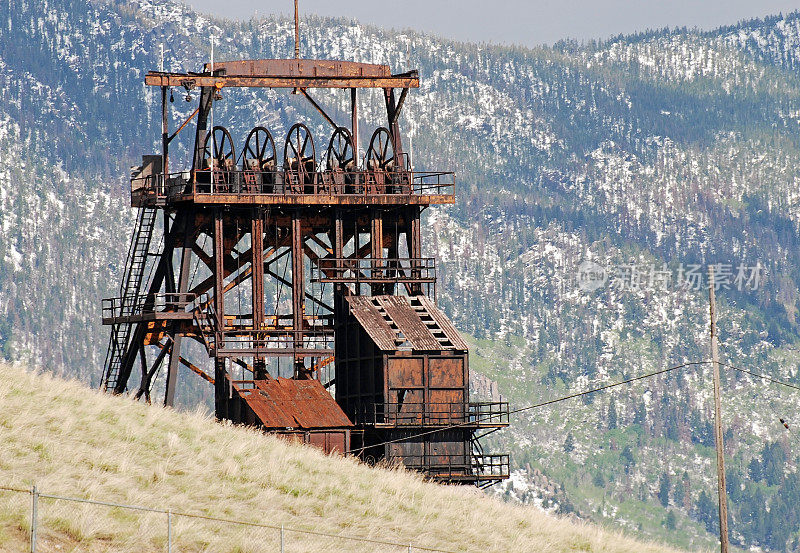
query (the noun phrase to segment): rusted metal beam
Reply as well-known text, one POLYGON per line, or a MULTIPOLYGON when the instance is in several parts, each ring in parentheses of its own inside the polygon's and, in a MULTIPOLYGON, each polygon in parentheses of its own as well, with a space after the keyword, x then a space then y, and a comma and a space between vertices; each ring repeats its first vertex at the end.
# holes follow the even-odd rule
POLYGON ((223 321, 225 312, 224 303, 224 261, 223 222, 223 214, 221 209, 216 209, 214 215, 213 249, 214 261, 214 268, 213 272, 214 280, 214 306, 216 315, 220 321, 223 321))
POLYGON ((265 309, 264 300, 264 222, 259 212, 255 210, 251 223, 251 246, 252 258, 251 262, 252 282, 252 297, 253 325, 254 329, 260 329, 264 322, 265 309))
POLYGON ((176 87, 181 86, 209 88, 259 87, 270 88, 296 88, 300 89, 309 88, 419 88, 419 77, 415 70, 409 73, 384 77, 344 76, 323 77, 307 76, 238 76, 232 75, 222 76, 196 75, 177 73, 164 73, 150 72, 145 77, 145 84, 149 86, 176 87))
MULTIPOLYGON (((188 124, 199 112, 200 108, 198 106, 194 111, 179 127, 175 132, 170 135, 167 142, 170 143, 188 124)), ((169 173, 165 169, 165 173, 169 173)))
MULTIPOLYGON (((202 378, 212 384, 215 384, 215 379, 210 376, 201 369, 190 362, 183 357, 181 355, 179 358, 179 362, 188 368, 193 372, 197 374, 202 378)), ((164 344, 156 343, 158 344, 154 344, 159 347, 162 351, 159 355, 161 358, 161 354, 166 352, 170 349, 164 344)), ((158 367, 156 363, 154 363, 154 367, 158 367)), ((140 398, 138 392, 136 398, 140 398)))
POLYGON ((309 94, 303 87, 299 90, 312 105, 334 129, 338 129, 340 127, 309 94))
POLYGON ((351 88, 351 135, 354 159, 356 166, 360 165, 359 144, 358 112, 357 88, 351 88))
POLYGON ((400 97, 394 110, 392 119, 390 124, 394 125, 398 120, 400 113, 409 90, 408 88, 404 88, 401 93, 400 97))
MULTIPOLYGON (((326 77, 346 76, 353 77, 388 77, 392 75, 389 65, 337 60, 301 59, 285 58, 287 59, 278 59, 238 60, 230 61, 215 61, 214 68, 232 76, 303 76, 326 77)), ((204 63, 203 72, 208 73, 211 68, 209 63, 204 63)))
MULTIPOLYGON (((292 303, 293 327, 296 332, 293 337, 295 350, 303 347, 303 336, 305 296, 304 285, 304 261, 302 223, 301 211, 297 210, 292 215, 291 239, 292 239, 291 255, 292 277, 292 303)), ((302 357, 295 356, 295 377, 305 377, 302 357)))
MULTIPOLYGON (((194 209, 189 209, 182 223, 183 229, 178 284, 177 288, 179 293, 188 293, 192 246, 195 240, 194 231, 194 209)), ((182 334, 173 330, 172 339, 172 347, 169 355, 170 359, 168 367, 164 404, 169 407, 173 407, 177 383, 178 362, 180 357, 182 338, 182 334)))
POLYGON ((167 87, 163 86, 161 88, 162 116, 162 168, 164 176, 169 174, 169 168, 168 147, 170 140, 168 137, 168 114, 167 91, 167 87))

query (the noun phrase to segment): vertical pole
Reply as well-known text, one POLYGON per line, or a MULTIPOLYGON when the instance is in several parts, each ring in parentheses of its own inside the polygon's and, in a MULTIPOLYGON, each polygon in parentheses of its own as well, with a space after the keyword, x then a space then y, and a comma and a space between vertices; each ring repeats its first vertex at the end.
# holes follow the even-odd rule
POLYGON ((295 59, 300 59, 300 50, 299 27, 299 11, 298 0, 294 0, 294 9, 295 31, 295 59))
POLYGON ((387 119, 392 137, 396 163, 403 159, 403 148, 402 141, 399 129, 399 122, 395 116, 397 105, 395 99, 394 88, 384 88, 384 94, 387 113, 387 119))
MULTIPOLYGON (((264 239, 262 214, 260 208, 254 208, 252 212, 251 227, 251 250, 252 254, 251 265, 251 280, 253 329, 259 331, 263 329, 265 320, 264 281, 264 239)), ((265 359, 260 356, 254 356, 254 378, 258 380, 266 378, 265 359)), ((263 335, 256 334, 254 347, 261 347, 263 335)))
POLYGON ((30 549, 30 553, 35 553, 36 551, 37 534, 38 514, 38 501, 39 495, 35 483, 31 490, 32 499, 31 520, 30 549))
POLYGON ((284 527, 282 523, 281 527, 280 540, 280 553, 284 553, 284 527))
MULTIPOLYGON (((221 208, 217 208, 214 213, 213 251, 214 261, 214 306, 218 324, 220 330, 224 330, 225 325, 224 286, 224 243, 223 214, 221 208)), ((221 345, 217 343, 217 349, 221 345)))
POLYGON ((162 85, 161 90, 162 114, 162 174, 163 176, 161 184, 164 188, 163 192, 166 193, 167 176, 169 171, 168 154, 169 137, 168 128, 168 114, 167 91, 167 87, 162 85))
MULTIPOLYGON (((344 234, 342 212, 341 207, 336 207, 334 210, 334 218, 333 222, 334 230, 333 244, 334 252, 334 256, 337 260, 336 265, 336 271, 337 279, 340 275, 339 271, 342 263, 340 260, 344 257, 343 251, 344 245, 344 234)), ((334 286, 334 290, 337 294, 341 293, 345 285, 337 282, 334 286)))
MULTIPOLYGON (((293 343, 295 350, 303 348, 304 304, 304 260, 302 226, 302 221, 300 211, 296 210, 292 213, 291 230, 292 252, 291 250, 292 278, 293 343)), ((295 365, 294 374, 296 378, 305 378, 304 358, 295 352, 294 359, 295 365)))
POLYGON ((720 553, 728 553, 729 548, 726 485, 726 479, 724 461, 724 451, 723 434, 721 417, 720 380, 718 352, 718 343, 716 323, 716 317, 714 268, 711 264, 709 271, 710 329, 714 395, 715 439, 717 462, 718 490, 720 534, 720 553))
MULTIPOLYGON (((382 214, 378 209, 374 207, 370 209, 370 221, 371 225, 370 230, 371 260, 372 265, 371 278, 376 279, 386 276, 383 273, 385 268, 383 264, 383 219, 382 214)), ((373 283, 371 289, 373 295, 384 294, 384 288, 382 284, 377 283, 373 283)))
POLYGON ((353 148, 354 162, 357 168, 359 165, 360 158, 359 149, 359 140, 358 115, 357 92, 357 88, 351 88, 351 135, 353 143, 353 148))
MULTIPOLYGON (((183 241, 181 245, 180 265, 177 290, 179 302, 186 301, 187 297, 189 281, 192 249, 192 245, 195 239, 194 230, 195 218, 192 210, 187 215, 179 220, 178 216, 172 225, 183 225, 182 230, 179 226, 178 230, 183 232, 183 241)), ((174 333, 168 369, 164 402, 165 406, 173 407, 177 383, 182 339, 182 333, 174 333)))
MULTIPOLYGON (((409 257, 413 259, 412 264, 420 262, 422 250, 421 249, 421 232, 420 209, 418 206, 408 206, 406 213, 406 238, 409 257)), ((411 284, 412 295, 422 295, 422 286, 418 281, 411 284)), ((422 273, 416 269, 412 269, 411 273, 413 278, 419 278, 422 273)))
MULTIPOLYGON (((211 140, 211 150, 210 154, 211 160, 210 172, 211 192, 213 195, 214 191, 215 178, 214 171, 214 165, 216 150, 214 131, 213 112, 214 91, 213 86, 211 90, 210 107, 211 140)), ((214 38, 212 34, 210 38, 211 46, 211 60, 210 67, 212 77, 214 74, 214 38)))
POLYGON ((168 514, 167 512, 168 518, 168 553, 171 553, 172 530, 172 519, 171 510, 168 510, 168 514))

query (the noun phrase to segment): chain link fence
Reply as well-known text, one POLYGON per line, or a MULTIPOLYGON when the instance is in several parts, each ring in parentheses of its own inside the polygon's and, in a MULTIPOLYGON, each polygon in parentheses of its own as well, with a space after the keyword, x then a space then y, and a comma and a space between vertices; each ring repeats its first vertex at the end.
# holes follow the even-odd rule
POLYGON ((283 525, 259 523, 156 508, 44 493, 34 485, 29 489, 0 486, 0 491, 12 496, 6 506, 9 511, 4 515, 7 522, 16 523, 17 528, 28 533, 30 553, 44 553, 63 550, 76 542, 86 546, 99 544, 102 550, 109 548, 136 551, 150 550, 177 553, 184 547, 188 550, 216 551, 218 546, 212 536, 219 537, 223 535, 227 551, 256 552, 305 553, 315 551, 352 551, 363 548, 364 551, 409 553, 420 552, 451 553, 456 552, 415 545, 342 534, 335 534, 287 527, 283 525))

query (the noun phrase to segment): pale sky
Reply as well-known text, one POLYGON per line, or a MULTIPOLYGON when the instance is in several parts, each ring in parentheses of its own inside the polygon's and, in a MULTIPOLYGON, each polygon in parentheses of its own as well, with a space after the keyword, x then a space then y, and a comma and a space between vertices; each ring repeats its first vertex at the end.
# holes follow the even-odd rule
MULTIPOLYGON (((681 26, 709 29, 741 20, 800 9, 800 1, 774 0, 488 0, 399 0, 395 2, 383 2, 379 0, 299 0, 301 13, 343 17, 388 28, 402 29, 409 28, 463 41, 531 45, 550 44, 564 38, 586 39, 603 38, 652 29, 681 26)), ((198 11, 228 18, 248 19, 255 14, 293 13, 293 0, 258 1, 254 0, 183 0, 198 11)))

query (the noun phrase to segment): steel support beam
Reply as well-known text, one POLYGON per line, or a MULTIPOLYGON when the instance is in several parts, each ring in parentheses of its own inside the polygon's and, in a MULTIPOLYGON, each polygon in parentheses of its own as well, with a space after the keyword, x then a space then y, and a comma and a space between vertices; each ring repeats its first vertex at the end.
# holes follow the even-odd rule
MULTIPOLYGON (((292 284, 292 303, 293 329, 296 331, 293 336, 295 350, 303 349, 304 307, 305 303, 304 278, 304 258, 302 220, 300 210, 292 212, 291 235, 292 244, 291 248, 292 284)), ((307 376, 303 358, 295 355, 295 378, 306 378, 307 376)))
MULTIPOLYGON (((194 211, 189 209, 183 222, 183 239, 181 248, 180 265, 177 292, 184 294, 188 292, 192 247, 195 241, 194 224, 194 211)), ((165 406, 172 407, 174 403, 181 352, 183 333, 173 331, 174 335, 172 337, 173 342, 170 353, 164 402, 165 406)))

